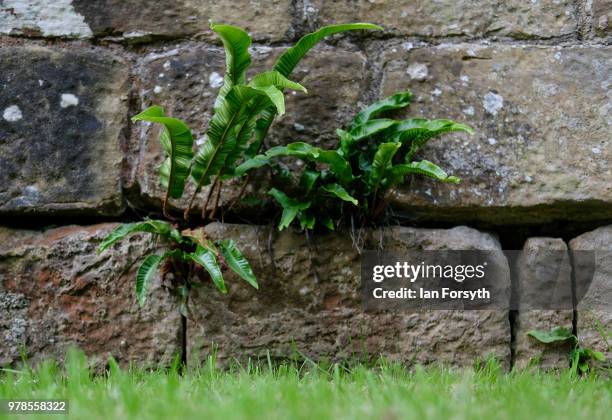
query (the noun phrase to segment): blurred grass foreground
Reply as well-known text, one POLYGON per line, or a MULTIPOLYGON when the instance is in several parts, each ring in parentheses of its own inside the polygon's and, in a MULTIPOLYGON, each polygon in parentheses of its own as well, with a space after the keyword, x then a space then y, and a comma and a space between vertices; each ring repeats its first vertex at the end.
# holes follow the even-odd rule
MULTIPOLYGON (((68 417, 83 419, 187 419, 191 418, 222 419, 356 419, 447 418, 460 419, 487 418, 505 419, 526 418, 566 418, 605 419, 612 410, 612 386, 606 374, 578 377, 569 371, 551 372, 528 370, 504 373, 494 360, 463 370, 440 367, 407 367, 382 361, 370 366, 362 365, 316 364, 310 361, 277 365, 270 363, 241 365, 237 363, 228 369, 218 369, 212 356, 202 366, 189 368, 181 375, 178 363, 169 369, 145 370, 132 368, 123 370, 111 359, 105 373, 93 373, 82 353, 71 351, 62 367, 52 362, 40 364, 36 369, 25 367, 19 370, 6 369, 0 370, 0 399, 67 399, 69 403, 68 417)), ((10 417, 5 413, 0 418, 29 418, 27 414, 10 417)))

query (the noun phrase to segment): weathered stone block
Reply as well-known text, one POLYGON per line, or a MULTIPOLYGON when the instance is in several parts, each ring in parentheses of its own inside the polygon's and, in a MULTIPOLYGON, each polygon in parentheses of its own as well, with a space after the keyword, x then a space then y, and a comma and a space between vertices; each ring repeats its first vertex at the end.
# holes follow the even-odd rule
MULTIPOLYGON (((298 66, 289 78, 303 84, 308 90, 308 94, 286 92, 286 115, 277 118, 267 138, 268 145, 284 144, 296 141, 305 141, 325 147, 336 147, 335 129, 348 121, 357 109, 357 103, 366 83, 366 59, 360 53, 325 47, 316 47, 298 66)), ((199 44, 190 44, 186 46, 148 55, 140 62, 137 72, 138 92, 144 107, 153 104, 162 105, 168 114, 185 120, 192 129, 199 145, 204 141, 216 96, 222 84, 225 70, 225 61, 222 49, 199 44)), ((163 160, 163 152, 157 140, 159 128, 139 123, 134 125, 129 155, 130 167, 127 184, 128 188, 133 191, 129 201, 147 205, 159 206, 165 194, 158 181, 157 170, 163 160)), ((250 74, 270 69, 284 48, 257 47, 252 49, 253 65, 250 74)), ((240 181, 225 184, 221 199, 221 206, 230 203, 240 190, 240 181)), ((269 180, 264 177, 254 177, 246 193, 251 194, 263 191, 269 180)), ((174 201, 173 206, 178 209, 184 209, 193 190, 192 186, 187 189, 183 199, 174 201)), ((197 203, 201 206, 208 191, 204 188, 197 203)))
POLYGON ((82 215, 119 215, 123 209, 121 178, 122 153, 120 144, 127 111, 128 68, 124 61, 113 54, 97 50, 56 49, 37 47, 5 47, 0 49, 0 186, 0 214, 28 213, 62 215, 78 213, 82 215))
POLYGON ((99 0, 94 2, 86 0, 35 0, 26 2, 17 0, 5 0, 0 11, 0 34, 71 38, 89 38, 95 36, 119 36, 130 42, 145 42, 161 38, 178 38, 203 34, 206 38, 215 36, 209 30, 209 21, 238 25, 243 27, 257 40, 263 39, 277 41, 293 36, 291 13, 291 4, 290 0, 232 1, 225 0, 213 2, 204 0, 184 0, 169 2, 134 0, 99 0))
POLYGON ((492 46, 461 44, 415 49, 400 45, 384 54, 381 96, 407 89, 413 90, 415 102, 407 113, 412 117, 451 118, 473 125, 475 136, 454 135, 432 140, 417 157, 434 161, 464 180, 458 185, 436 183, 419 177, 394 192, 390 199, 395 206, 415 218, 450 221, 481 221, 500 225, 544 223, 559 220, 587 221, 612 219, 612 186, 608 180, 611 174, 610 121, 609 74, 612 58, 610 47, 578 47, 492 46))
POLYGON ((564 327, 571 331, 573 314, 572 305, 571 266, 566 244, 562 239, 552 238, 531 238, 526 241, 517 263, 517 270, 519 310, 515 319, 515 367, 524 368, 533 363, 543 368, 553 368, 560 369, 568 367, 568 356, 570 349, 570 343, 543 344, 526 334, 530 331, 536 330, 548 331, 556 327, 564 327), (544 300, 553 297, 554 303, 566 309, 541 309, 546 307, 544 300))
POLYGON ((592 0, 592 29, 596 36, 604 37, 609 36, 612 32, 612 0, 592 0))
POLYGON ((577 333, 581 345, 604 353, 608 362, 612 356, 610 348, 612 325, 612 309, 610 305, 612 301, 612 226, 605 226, 572 239, 569 243, 570 251, 590 251, 594 253, 595 268, 593 277, 584 296, 581 291, 582 285, 587 284, 589 280, 582 277, 586 275, 590 277, 592 270, 588 267, 583 267, 580 261, 585 261, 585 265, 589 265, 589 258, 582 257, 578 253, 579 258, 574 259, 579 261, 574 266, 579 297, 577 308, 577 333))
MULTIPOLYGON (((360 258, 348 233, 337 232, 314 237, 311 250, 303 235, 288 231, 270 232, 269 228, 241 225, 211 224, 206 227, 211 238, 233 238, 249 259, 261 285, 258 292, 231 273, 225 273, 230 293, 220 297, 206 281, 203 287, 194 289, 190 305, 193 315, 188 322, 189 339, 188 358, 205 357, 217 345, 217 357, 223 364, 234 358, 265 358, 268 352, 273 359, 290 358, 297 351, 315 360, 342 360, 383 355, 391 360, 423 363, 444 362, 468 367, 476 359, 492 355, 509 367, 510 349, 510 329, 507 311, 364 312, 361 305, 360 274, 360 258)), ((363 232, 370 247, 378 246, 381 236, 384 249, 477 249, 500 250, 499 243, 491 236, 463 226, 448 230, 399 228, 363 232)), ((509 286, 509 278, 499 278, 499 283, 509 286)), ((505 257, 500 253, 499 263, 507 265, 505 257)))
POLYGON ((484 1, 475 0, 453 1, 401 0, 392 2, 383 0, 334 1, 315 0, 307 2, 305 9, 307 17, 321 24, 354 21, 372 22, 384 26, 387 32, 399 35, 434 37, 457 36, 507 36, 521 39, 530 38, 546 38, 576 34, 575 3, 569 0, 546 0, 537 2, 488 0, 484 1))
POLYGON ((184 0, 169 2, 134 0, 104 0, 93 3, 86 0, 74 0, 73 4, 76 11, 81 14, 95 35, 121 35, 129 40, 138 41, 146 41, 152 38, 175 38, 202 34, 212 39, 214 35, 209 29, 209 21, 235 25, 243 27, 256 39, 264 39, 278 41, 291 35, 291 2, 287 0, 239 1, 222 0, 213 2, 205 0, 184 0))
POLYGON ((102 239, 116 224, 103 224, 84 227, 68 226, 43 232, 0 228, 0 365, 16 364, 20 359, 20 350, 24 350, 30 362, 35 363, 47 359, 62 360, 69 346, 79 346, 95 365, 103 365, 111 354, 123 365, 132 362, 145 366, 161 364, 168 365, 181 348, 181 324, 174 298, 161 286, 158 278, 154 279, 146 306, 140 309, 135 296, 135 273, 144 255, 158 248, 148 235, 135 235, 99 255, 95 251, 102 239))
POLYGON ((42 37, 87 38, 93 36, 92 30, 86 22, 84 18, 75 8, 72 0, 31 0, 27 1, 15 0, 3 0, 0 11, 0 34, 42 37))

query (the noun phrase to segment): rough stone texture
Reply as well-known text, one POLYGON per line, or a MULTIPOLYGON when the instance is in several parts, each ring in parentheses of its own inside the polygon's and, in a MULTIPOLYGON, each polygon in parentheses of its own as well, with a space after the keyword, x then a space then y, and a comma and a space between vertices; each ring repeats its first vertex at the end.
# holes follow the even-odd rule
MULTIPOLYGON (((577 333, 581 345, 605 353, 608 364, 612 355, 609 345, 612 341, 612 309, 609 304, 612 300, 612 226, 605 226, 579 236, 568 243, 571 251, 594 251, 595 271, 589 289, 577 304, 577 333), (603 338, 602 333, 608 337, 603 338)), ((575 269, 577 285, 582 284, 581 276, 590 271, 576 263, 575 269)))
POLYGON ((447 45, 432 48, 412 49, 403 44, 385 53, 383 59, 384 73, 380 95, 388 95, 399 90, 411 88, 416 98, 409 115, 431 118, 451 118, 471 124, 477 133, 473 136, 453 135, 431 141, 418 157, 435 161, 464 180, 460 185, 441 184, 420 178, 396 191, 391 198, 392 204, 417 218, 452 221, 484 221, 499 225, 547 223, 556 220, 610 220, 612 216, 612 185, 607 181, 611 173, 612 150, 609 146, 610 134, 610 68, 612 63, 611 47, 476 46, 469 44, 447 45))
POLYGON ((243 1, 230 1, 182 0, 170 2, 135 0, 98 0, 94 2, 87 0, 3 0, 0 4, 0 34, 46 37, 79 38, 89 38, 95 36, 119 36, 129 42, 146 42, 160 38, 177 38, 201 34, 212 39, 214 35, 209 29, 209 21, 232 24, 243 27, 257 40, 270 40, 277 41, 293 34, 291 27, 291 2, 286 0, 243 1))
MULTIPOLYGON (((506 311, 364 312, 361 306, 360 277, 360 260, 348 233, 336 233, 315 237, 312 251, 308 246, 304 236, 287 231, 272 234, 267 228, 251 226, 211 224, 206 227, 209 236, 215 238, 233 238, 250 261, 260 283, 260 290, 256 291, 231 273, 225 273, 230 293, 221 297, 206 281, 203 287, 193 290, 190 306, 194 314, 188 323, 189 338, 188 357, 192 360, 206 355, 217 344, 217 359, 223 364, 234 358, 265 358, 268 352, 275 359, 304 355, 315 360, 336 360, 383 355, 392 360, 423 363, 442 362, 465 366, 471 365, 475 359, 495 355, 504 366, 509 366, 510 348, 510 328, 506 311), (271 255, 267 246, 271 234, 271 255)), ((377 245, 382 234, 383 246, 391 250, 411 249, 500 249, 498 242, 491 236, 466 227, 458 227, 450 230, 399 228, 364 233, 371 248, 377 245)), ((509 277, 498 281, 509 288, 509 277)), ((508 265, 501 254, 499 264, 508 265)))
POLYGON ((118 215, 123 209, 121 185, 121 164, 123 157, 120 146, 122 128, 125 123, 128 71, 126 64, 115 55, 97 50, 54 49, 31 46, 0 48, 0 179, 0 214, 26 213, 63 214, 71 213, 105 215, 118 215))
POLYGON ((605 37, 609 37, 612 33, 612 0, 592 0, 592 29, 596 36, 605 37))
POLYGON ((374 0, 340 1, 313 0, 308 2, 305 8, 307 16, 321 24, 354 21, 374 22, 383 25, 387 32, 400 35, 433 37, 450 36, 508 36, 520 39, 533 38, 546 38, 576 34, 575 2, 568 0, 543 0, 535 2, 528 2, 520 0, 501 1, 491 0, 465 0, 461 1, 447 0, 439 1, 417 0, 400 0, 396 1, 374 0))
POLYGON ((286 0, 241 1, 223 0, 219 1, 197 0, 182 0, 170 2, 135 0, 101 0, 94 2, 87 0, 73 0, 74 9, 83 16, 95 35, 121 35, 128 40, 137 41, 147 41, 153 38, 175 38, 201 34, 211 38, 215 36, 209 29, 209 21, 232 24, 243 27, 256 39, 279 40, 292 35, 290 27, 291 21, 291 2, 286 0))
POLYGON ((559 344, 543 344, 526 334, 532 330, 539 330, 548 331, 556 327, 563 327, 571 330, 573 314, 572 308, 571 271, 570 259, 565 242, 561 239, 555 238, 531 238, 526 241, 517 264, 519 310, 515 319, 515 367, 524 368, 534 363, 539 367, 560 369, 568 367, 568 354, 571 349, 569 343, 559 344), (549 299, 551 290, 555 291, 555 302, 563 303, 568 309, 564 310, 538 309, 533 306, 540 301, 539 297, 549 299))
POLYGON ((0 34, 43 37, 84 38, 92 37, 93 33, 81 15, 76 11, 72 4, 72 0, 2 0, 0 4, 0 34))
MULTIPOLYGON (((297 67, 290 78, 303 84, 308 90, 309 94, 286 92, 286 115, 278 117, 267 138, 267 142, 272 145, 297 141, 307 141, 319 146, 336 147, 335 129, 349 121, 352 115, 358 108, 359 95, 365 90, 366 68, 366 58, 360 53, 328 47, 316 47, 297 67)), ((225 57, 222 49, 199 44, 188 45, 148 54, 141 62, 137 70, 137 88, 143 107, 155 104, 163 106, 168 114, 185 120, 192 129, 198 144, 204 141, 215 98, 222 83, 225 70, 225 57)), ((158 141, 158 127, 138 123, 134 125, 129 155, 130 166, 126 186, 136 194, 130 196, 130 202, 159 206, 165 193, 158 182, 157 170, 163 160, 163 152, 158 141)), ((249 74, 270 69, 284 48, 257 47, 252 50, 253 65, 249 74)), ((238 181, 224 185, 221 206, 231 201, 240 189, 238 181)), ((248 185, 247 195, 262 191, 269 181, 264 175, 248 185)), ((174 208, 185 208, 193 189, 189 187, 183 199, 173 202, 174 208)), ((208 192, 206 187, 201 193, 201 203, 208 192)))
POLYGON ((135 273, 143 256, 157 247, 148 235, 133 236, 97 256, 96 249, 100 241, 115 225, 103 224, 84 227, 68 226, 42 232, 0 228, 0 365, 11 365, 20 361, 20 350, 24 348, 31 363, 51 358, 61 361, 69 346, 78 346, 90 357, 90 361, 97 365, 104 364, 111 354, 123 365, 131 361, 144 366, 170 363, 174 354, 180 352, 180 320, 174 298, 161 286, 158 278, 154 279, 146 306, 141 309, 136 302, 134 287, 135 273))

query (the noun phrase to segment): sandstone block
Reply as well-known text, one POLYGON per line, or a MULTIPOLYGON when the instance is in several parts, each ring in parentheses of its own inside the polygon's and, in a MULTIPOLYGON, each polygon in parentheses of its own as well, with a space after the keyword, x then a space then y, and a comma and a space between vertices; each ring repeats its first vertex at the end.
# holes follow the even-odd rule
POLYGON ((122 152, 121 148, 122 130, 126 122, 128 82, 128 67, 122 59, 110 53, 96 50, 60 49, 33 47, 0 47, 0 197, 0 214, 25 214, 65 215, 70 214, 111 216, 120 214, 124 208, 121 181, 122 152))
POLYGON ((414 0, 387 1, 382 0, 334 1, 314 0, 306 8, 306 16, 323 24, 353 21, 362 21, 376 23, 382 25, 388 33, 407 36, 445 37, 452 36, 476 36, 511 37, 520 39, 533 38, 548 38, 576 34, 575 6, 573 1, 566 0, 561 1, 545 0, 534 3, 517 0, 504 1, 494 0, 463 0, 459 1, 447 0, 440 1, 414 0))
MULTIPOLYGON (((268 353, 275 359, 306 356, 315 360, 352 360, 362 357, 374 358, 382 355, 391 360, 424 363, 442 362, 469 367, 477 358, 496 356, 504 366, 509 366, 510 350, 510 329, 507 310, 405 312, 397 311, 365 312, 361 305, 360 274, 360 259, 349 234, 338 232, 314 238, 312 250, 303 236, 287 231, 278 234, 263 227, 211 224, 206 227, 209 237, 233 238, 250 261, 260 283, 260 290, 256 291, 228 272, 229 295, 218 296, 208 284, 193 290, 191 305, 193 317, 188 324, 189 337, 188 358, 204 357, 217 345, 217 357, 223 364, 235 357, 241 360, 247 357, 266 359, 268 353)), ((382 231, 384 249, 477 249, 500 250, 499 243, 491 236, 466 227, 445 230, 435 229, 392 228, 382 231)), ((364 233, 371 247, 378 243, 380 230, 364 233)), ((499 282, 509 288, 509 278, 499 278, 499 282)), ((505 257, 500 255, 499 264, 507 264, 505 257)))
POLYGON ((580 221, 609 220, 612 216, 612 187, 607 180, 611 173, 612 150, 609 146, 610 130, 609 68, 612 63, 610 47, 580 47, 492 46, 460 44, 425 48, 398 47, 385 53, 381 97, 409 88, 414 92, 415 102, 405 115, 415 117, 455 119, 472 125, 476 132, 474 136, 452 135, 432 140, 417 157, 432 160, 464 180, 458 185, 436 183, 419 176, 395 191, 391 198, 392 204, 412 218, 454 222, 477 221, 500 225, 548 223, 554 221, 580 221))
POLYGON ((83 350, 94 364, 103 366, 111 355, 123 365, 133 362, 142 366, 169 365, 181 348, 181 323, 174 297, 161 286, 159 278, 154 279, 146 306, 140 309, 135 296, 135 273, 144 255, 158 248, 149 235, 135 235, 99 255, 95 252, 99 242, 116 224, 102 224, 90 226, 68 226, 49 230, 45 232, 0 228, 0 355, 0 365, 11 365, 20 361, 20 352, 24 350, 29 361, 34 364, 47 359, 62 360, 68 347, 75 346, 83 350))
POLYGON ((134 0, 99 0, 94 2, 86 0, 35 0, 31 1, 5 0, 0 11, 0 34, 44 37, 85 38, 107 36, 118 37, 128 42, 140 43, 158 39, 171 39, 202 35, 207 38, 213 38, 214 34, 209 29, 209 21, 237 25, 243 27, 257 40, 270 40, 277 41, 293 36, 291 13, 291 2, 287 0, 239 1, 222 0, 213 2, 202 0, 184 0, 169 2, 134 0))

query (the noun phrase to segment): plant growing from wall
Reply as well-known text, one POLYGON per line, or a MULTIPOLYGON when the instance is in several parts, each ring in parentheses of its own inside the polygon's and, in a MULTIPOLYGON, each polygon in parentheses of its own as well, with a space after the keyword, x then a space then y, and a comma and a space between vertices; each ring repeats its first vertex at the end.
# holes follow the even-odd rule
MULTIPOLYGON (((527 335, 544 344, 553 345, 556 343, 568 343, 572 346, 568 356, 570 363, 570 371, 574 374, 580 373, 586 374, 593 369, 593 362, 597 361, 602 362, 606 361, 603 353, 593 350, 589 348, 581 347, 577 338, 569 329, 562 327, 556 327, 548 331, 534 330, 527 332, 527 335)), ((606 336, 602 335, 603 339, 607 342, 606 336)))
POLYGON ((280 56, 272 70, 257 74, 247 81, 247 71, 251 63, 249 49, 252 40, 243 29, 230 25, 212 24, 211 28, 222 40, 226 56, 226 71, 223 84, 215 101, 213 115, 206 134, 208 139, 195 152, 190 128, 183 121, 165 115, 161 107, 153 106, 134 116, 132 120, 149 122, 161 125, 160 141, 166 157, 159 170, 160 182, 166 190, 162 211, 167 220, 151 220, 121 225, 109 234, 100 245, 100 253, 131 233, 147 232, 170 243, 169 249, 161 255, 148 255, 139 267, 136 278, 136 294, 139 304, 144 305, 151 280, 163 263, 180 279, 181 313, 186 316, 189 290, 195 277, 202 271, 206 272, 221 292, 227 291, 221 268, 224 264, 254 287, 259 286, 248 262, 232 240, 211 241, 206 235, 203 227, 190 228, 188 223, 196 198, 203 187, 210 187, 202 208, 202 219, 206 220, 211 198, 216 190, 216 195, 209 218, 213 218, 218 205, 222 182, 235 176, 236 167, 259 152, 274 117, 285 112, 283 89, 307 92, 305 88, 287 78, 306 53, 326 36, 349 30, 382 29, 375 25, 363 23, 328 26, 305 36, 280 56), (195 185, 182 221, 170 213, 168 201, 183 197, 188 181, 195 185))
POLYGON ((437 165, 427 160, 415 160, 416 153, 430 140, 445 133, 461 131, 473 134, 472 129, 467 125, 444 119, 429 120, 418 118, 398 120, 383 117, 386 113, 407 107, 410 103, 412 95, 407 91, 394 94, 369 106, 357 114, 347 128, 337 130, 338 146, 336 150, 326 150, 303 143, 296 143, 275 147, 246 161, 233 172, 238 176, 254 168, 270 165, 277 176, 287 181, 282 189, 272 188, 269 192, 283 209, 278 229, 287 228, 292 222, 297 221, 302 229, 312 229, 318 223, 332 230, 344 216, 349 216, 353 226, 356 218, 362 224, 378 220, 387 203, 386 195, 390 189, 402 183, 407 175, 423 175, 442 182, 459 183, 459 178, 449 175, 437 165), (278 158, 289 156, 305 161, 305 169, 298 175, 288 172, 278 158))

